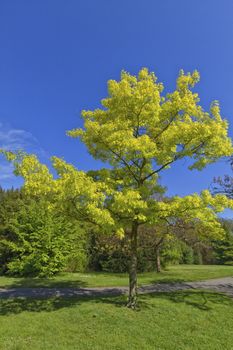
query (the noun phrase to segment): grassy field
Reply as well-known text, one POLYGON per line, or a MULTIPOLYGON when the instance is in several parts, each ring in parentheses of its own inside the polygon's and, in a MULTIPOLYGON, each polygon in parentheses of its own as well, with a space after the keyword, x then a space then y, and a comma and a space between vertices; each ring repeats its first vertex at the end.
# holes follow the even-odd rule
MULTIPOLYGON (((126 286, 128 283, 128 278, 127 274, 97 273, 63 273, 51 278, 46 279, 38 278, 19 278, 0 276, 0 288, 9 287, 76 287, 119 286, 126 286)), ((152 284, 158 282, 171 282, 194 281, 222 277, 233 276, 233 266, 207 265, 177 265, 175 266, 170 266, 167 270, 160 273, 153 272, 140 274, 138 276, 139 285, 146 284, 152 284)))
MULTIPOLYGON (((140 310, 135 311, 125 308, 126 296, 117 297, 81 298, 62 299, 57 297, 46 299, 9 298, 0 300, 0 350, 51 350, 91 350, 126 350, 130 349, 141 350, 233 350, 233 336, 232 328, 233 320, 233 299, 218 293, 207 291, 189 290, 169 293, 139 296, 140 310)), ((127 285, 128 279, 126 274, 97 274, 65 273, 50 279, 14 278, 0 277, 0 286, 4 287, 17 286, 43 286, 47 287, 60 286, 118 286, 127 285)), ((160 274, 152 273, 139 274, 139 284, 145 284, 159 282, 186 281, 206 279, 227 276, 233 276, 233 267, 219 266, 184 266, 173 266, 160 274)))
POLYGON ((233 334, 232 330, 233 318, 233 300, 223 295, 204 291, 189 291, 166 294, 146 295, 140 297, 141 311, 133 311, 125 307, 125 297, 114 298, 82 299, 63 299, 55 298, 46 300, 26 299, 0 299, 0 350, 26 350, 30 349, 37 350, 72 350, 76 349, 85 350, 126 350, 130 349, 143 350, 233 350, 233 334))

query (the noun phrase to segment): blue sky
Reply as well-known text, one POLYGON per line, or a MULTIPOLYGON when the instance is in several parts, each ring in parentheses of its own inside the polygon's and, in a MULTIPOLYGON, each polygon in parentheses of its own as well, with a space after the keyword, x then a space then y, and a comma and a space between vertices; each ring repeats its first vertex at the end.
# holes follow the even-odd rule
MULTIPOLYGON (((200 95, 202 104, 207 110, 212 100, 220 100, 222 115, 230 121, 229 134, 233 134, 233 0, 197 0, 193 1, 181 0, 120 0, 116 1, 104 0, 68 0, 42 0, 38 1, 22 0, 0 0, 0 146, 24 147, 27 151, 36 152, 46 162, 50 155, 63 156, 67 161, 75 163, 80 169, 90 169, 101 165, 90 157, 81 142, 66 137, 65 131, 81 125, 80 113, 81 109, 92 109, 98 107, 100 99, 106 96, 106 80, 111 79, 118 79, 122 68, 134 74, 142 67, 147 67, 155 72, 159 80, 164 83, 167 91, 174 89, 176 76, 181 68, 188 72, 198 68, 201 75, 201 80, 196 89, 200 95)), ((170 194, 185 195, 208 187, 214 176, 232 172, 228 164, 222 161, 200 172, 196 171, 187 171, 187 163, 181 161, 172 169, 162 173, 162 183, 167 186, 170 194)), ((0 174, 0 184, 5 187, 21 183, 12 177, 8 164, 2 163, 0 174)))

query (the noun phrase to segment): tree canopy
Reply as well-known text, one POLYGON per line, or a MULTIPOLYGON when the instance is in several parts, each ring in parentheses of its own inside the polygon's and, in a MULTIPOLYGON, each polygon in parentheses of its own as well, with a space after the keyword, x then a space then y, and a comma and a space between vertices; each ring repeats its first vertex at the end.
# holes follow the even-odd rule
POLYGON ((83 220, 108 232, 115 232, 120 236, 129 235, 131 251, 129 306, 134 306, 136 301, 137 240, 139 225, 157 225, 162 222, 170 222, 178 217, 187 222, 193 220, 200 222, 208 229, 215 230, 216 234, 221 234, 222 228, 217 219, 217 213, 223 211, 225 207, 233 207, 232 200, 221 194, 213 196, 208 190, 183 197, 176 196, 166 201, 158 199, 158 193, 165 192, 159 183, 159 176, 176 162, 187 157, 191 162, 189 169, 199 170, 225 156, 230 156, 233 150, 231 140, 227 135, 228 123, 222 119, 218 102, 214 101, 210 107, 210 111, 206 111, 200 106, 198 94, 192 90, 199 80, 199 72, 185 74, 182 70, 177 79, 176 89, 171 93, 163 94, 163 85, 157 81, 156 75, 144 68, 135 76, 123 71, 120 81, 110 80, 108 84, 108 96, 100 102, 102 107, 92 111, 83 111, 84 127, 69 131, 68 135, 75 138, 79 137, 84 143, 92 156, 108 164, 108 167, 95 172, 86 173, 56 157, 52 157, 52 163, 57 173, 56 177, 33 155, 18 157, 8 153, 8 158, 14 158, 17 174, 23 176, 25 180, 24 189, 36 195, 42 194, 55 197, 54 208, 64 209, 79 220, 83 220))

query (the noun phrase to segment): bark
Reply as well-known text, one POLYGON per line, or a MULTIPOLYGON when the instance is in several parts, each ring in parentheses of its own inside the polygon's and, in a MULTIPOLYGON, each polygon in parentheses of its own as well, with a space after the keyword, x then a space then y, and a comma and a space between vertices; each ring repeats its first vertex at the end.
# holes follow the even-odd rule
POLYGON ((127 306, 130 308, 135 309, 137 306, 137 249, 138 229, 138 224, 134 222, 132 226, 131 236, 130 243, 130 247, 131 253, 129 271, 129 293, 127 306))
POLYGON ((157 273, 160 273, 161 271, 161 266, 160 255, 160 251, 158 246, 156 249, 156 267, 157 273))

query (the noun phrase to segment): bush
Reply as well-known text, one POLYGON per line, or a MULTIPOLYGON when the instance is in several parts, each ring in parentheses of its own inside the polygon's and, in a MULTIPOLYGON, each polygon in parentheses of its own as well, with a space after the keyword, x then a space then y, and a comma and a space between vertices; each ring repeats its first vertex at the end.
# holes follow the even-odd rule
MULTIPOLYGON (((7 255, 1 256, 2 266, 2 273, 6 273, 10 275, 31 276, 51 276, 65 269, 66 264, 71 265, 71 261, 75 256, 76 264, 76 268, 83 269, 85 264, 85 259, 84 248, 80 254, 84 239, 84 233, 79 227, 75 221, 68 220, 63 216, 59 215, 54 211, 50 209, 48 202, 42 199, 34 200, 27 197, 18 198, 17 208, 13 211, 9 213, 4 223, 0 228, 0 252, 7 252, 7 255)), ((6 205, 2 202, 1 210, 6 205)))

